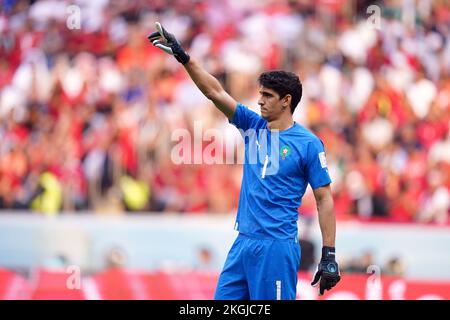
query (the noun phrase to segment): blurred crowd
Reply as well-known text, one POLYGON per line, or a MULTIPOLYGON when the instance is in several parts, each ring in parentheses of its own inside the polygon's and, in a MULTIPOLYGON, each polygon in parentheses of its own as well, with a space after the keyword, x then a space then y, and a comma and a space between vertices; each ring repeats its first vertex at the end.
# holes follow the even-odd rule
MULTIPOLYGON (((448 224, 450 209, 450 9, 446 0, 351 1, 267 0, 263 1, 213 0, 209 1, 177 0, 25 1, 5 0, 0 17, 0 209, 29 209, 52 215, 62 212, 112 212, 137 211, 198 213, 234 213, 238 202, 242 170, 236 160, 243 148, 239 133, 202 95, 176 60, 153 47, 145 37, 154 30, 154 21, 160 21, 207 70, 219 79, 234 98, 259 113, 257 76, 265 70, 282 69, 296 72, 302 80, 304 96, 294 115, 295 120, 309 128, 322 139, 326 147, 337 216, 340 220, 354 219, 448 224), (184 152, 201 155, 212 141, 194 132, 200 123, 202 132, 214 129, 221 134, 221 142, 228 147, 222 159, 236 164, 176 164, 173 160, 174 147, 181 143, 173 133, 183 128, 194 138, 190 143, 183 142, 184 152), (380 16, 366 8, 378 4, 380 16)), ((311 217, 316 211, 312 191, 308 189, 298 213, 311 217)))
MULTIPOLYGON (((407 270, 407 266, 402 255, 393 255, 383 259, 375 259, 376 253, 370 249, 366 249, 354 255, 348 256, 344 254, 338 261, 341 272, 345 274, 353 273, 368 274, 373 274, 375 273, 383 275, 401 277, 405 276, 407 270)), ((309 239, 303 238, 300 242, 302 258, 298 269, 299 271, 314 272, 320 259, 315 253, 316 244, 309 239)))

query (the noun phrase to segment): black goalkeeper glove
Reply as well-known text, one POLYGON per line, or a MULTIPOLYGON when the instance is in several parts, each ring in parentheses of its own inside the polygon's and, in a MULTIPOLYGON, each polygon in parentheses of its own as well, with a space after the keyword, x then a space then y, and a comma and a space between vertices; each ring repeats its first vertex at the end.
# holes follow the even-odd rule
POLYGON ((166 31, 159 22, 155 23, 157 31, 148 36, 149 41, 155 46, 159 48, 167 53, 172 55, 176 58, 178 62, 182 63, 183 65, 190 61, 190 57, 177 40, 174 35, 166 31))
POLYGON ((335 260, 335 247, 326 247, 326 246, 322 248, 322 257, 320 261, 311 283, 312 286, 315 287, 320 283, 319 295, 323 295, 326 290, 331 290, 341 279, 338 265, 335 260))

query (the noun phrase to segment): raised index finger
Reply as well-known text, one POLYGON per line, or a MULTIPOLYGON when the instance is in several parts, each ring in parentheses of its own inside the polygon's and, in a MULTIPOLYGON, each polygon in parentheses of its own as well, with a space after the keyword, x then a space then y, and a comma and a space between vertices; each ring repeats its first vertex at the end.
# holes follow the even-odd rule
POLYGON ((166 41, 167 41, 167 39, 165 35, 164 29, 160 23, 159 22, 155 22, 156 28, 158 31, 158 32, 162 38, 166 41))

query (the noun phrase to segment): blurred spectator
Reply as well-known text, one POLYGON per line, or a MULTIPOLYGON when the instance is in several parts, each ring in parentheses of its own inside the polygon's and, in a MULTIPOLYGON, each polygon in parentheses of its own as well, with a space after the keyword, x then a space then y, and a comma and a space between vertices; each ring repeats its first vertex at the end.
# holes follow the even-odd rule
POLYGON ((56 176, 49 172, 44 172, 39 179, 39 188, 38 195, 32 200, 31 204, 31 208, 36 211, 44 213, 48 215, 56 215, 59 211, 61 207, 62 203, 62 196, 61 185, 56 176))
MULTIPOLYGON (((431 223, 449 223, 450 201, 450 9, 446 1, 424 1, 428 4, 414 9, 414 2, 390 1, 383 5, 379 30, 367 25, 364 5, 358 4, 353 14, 343 2, 284 1, 172 1, 170 7, 163 1, 74 1, 82 10, 81 28, 70 30, 66 25, 68 1, 33 0, 6 1, 0 16, 0 209, 28 209, 53 215, 61 211, 127 212, 132 211, 200 213, 228 213, 236 211, 242 168, 236 164, 243 146, 238 134, 197 90, 178 63, 161 54, 145 39, 157 19, 165 24, 225 87, 234 97, 257 111, 257 75, 266 69, 287 69, 298 73, 304 84, 304 95, 294 118, 314 131, 326 144, 338 220, 355 219, 431 223), (223 160, 233 160, 233 164, 176 165, 172 163, 173 133, 179 129, 195 138, 196 120, 202 123, 200 148, 194 148, 194 138, 185 146, 192 159, 202 156, 210 142, 202 140, 205 130, 220 130, 224 149, 223 160), (412 19, 401 19, 403 12, 413 12, 412 19)), ((299 214, 315 215, 315 205, 308 190, 299 214)))
POLYGON ((315 243, 312 241, 306 238, 300 238, 299 242, 301 249, 301 259, 300 264, 298 270, 301 271, 311 271, 311 268, 316 264, 315 251, 315 243))
POLYGON ((384 275, 396 276, 400 277, 404 276, 405 271, 405 267, 400 257, 394 256, 387 261, 382 271, 384 275))
POLYGON ((430 193, 425 196, 424 203, 425 201, 424 209, 419 215, 419 221, 426 222, 436 222, 440 224, 444 224, 447 223, 449 217, 450 201, 450 193, 448 189, 443 184, 443 179, 441 175, 441 172, 437 170, 432 170, 434 171, 430 171, 428 178, 428 182, 430 193))
POLYGON ((374 265, 374 259, 373 254, 371 250, 365 250, 367 251, 363 252, 361 256, 357 257, 352 257, 352 259, 344 264, 342 267, 342 271, 348 273, 367 273, 369 269, 368 270, 369 266, 374 265))
POLYGON ((311 240, 310 235, 310 230, 313 220, 307 218, 302 225, 300 232, 299 241, 301 257, 300 264, 298 267, 298 271, 314 271, 311 269, 316 266, 318 262, 315 256, 315 249, 316 247, 314 241, 311 240))
POLYGON ((195 269, 201 271, 216 271, 216 267, 214 263, 214 260, 212 250, 207 247, 203 246, 198 249, 196 262, 194 266, 195 269))
POLYGON ((44 260, 42 264, 42 267, 46 269, 51 269, 60 271, 63 270, 65 271, 67 267, 70 263, 68 257, 63 253, 58 253, 44 260))
POLYGON ((111 247, 105 254, 104 260, 105 268, 106 269, 112 269, 121 268, 125 266, 126 262, 126 254, 124 250, 122 248, 118 247, 111 247))

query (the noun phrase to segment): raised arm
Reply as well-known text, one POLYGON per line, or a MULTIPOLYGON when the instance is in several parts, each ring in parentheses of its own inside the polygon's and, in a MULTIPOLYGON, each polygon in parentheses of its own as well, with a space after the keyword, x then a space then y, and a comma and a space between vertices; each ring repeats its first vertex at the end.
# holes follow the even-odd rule
POLYGON ((234 114, 236 107, 237 102, 225 91, 219 81, 200 66, 197 61, 191 58, 189 62, 184 65, 191 78, 200 90, 208 99, 212 101, 215 105, 230 121, 234 114))
POLYGON ((223 112, 226 117, 231 120, 235 111, 237 102, 225 91, 219 81, 200 66, 198 62, 191 58, 184 50, 176 39, 173 34, 169 33, 162 27, 160 23, 156 22, 156 26, 157 32, 152 33, 148 38, 151 41, 153 45, 174 56, 183 65, 193 81, 200 90, 208 99, 212 101, 219 110, 223 112))

